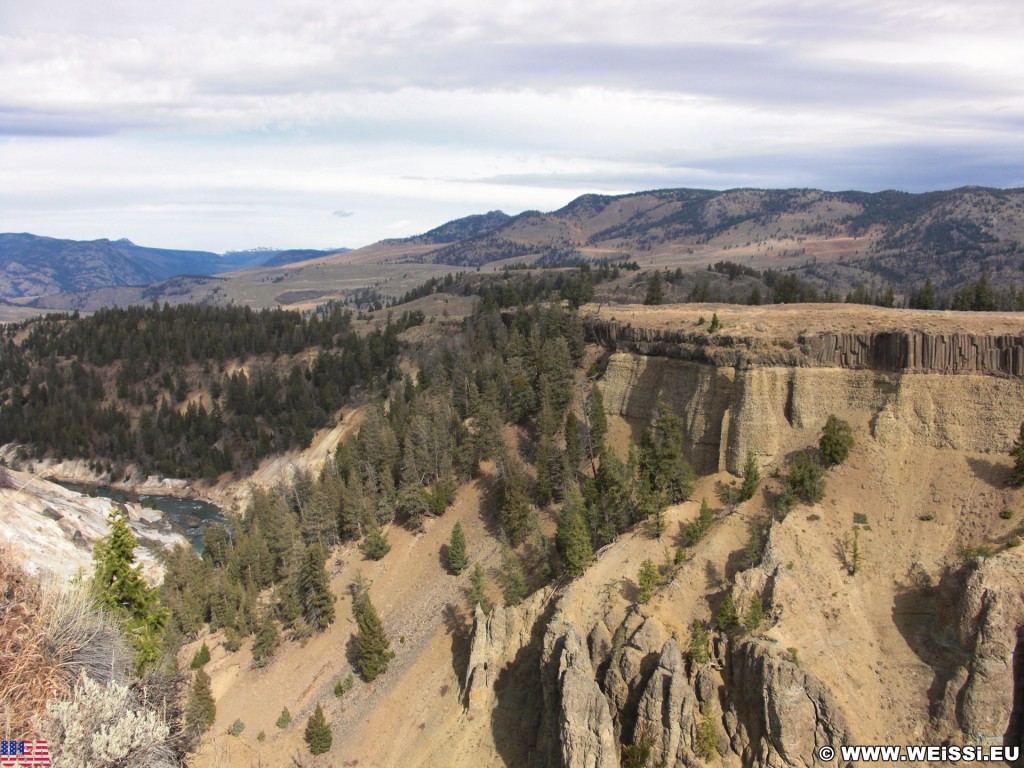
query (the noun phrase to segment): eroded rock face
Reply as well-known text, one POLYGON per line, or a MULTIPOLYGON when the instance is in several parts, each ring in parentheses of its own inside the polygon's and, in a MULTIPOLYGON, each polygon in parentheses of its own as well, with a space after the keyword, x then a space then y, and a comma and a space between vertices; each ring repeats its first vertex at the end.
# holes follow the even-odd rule
POLYGON ((1024 399, 1024 379, 983 375, 952 376, 925 372, 909 373, 835 367, 771 366, 733 369, 695 361, 617 353, 611 356, 602 382, 606 411, 636 426, 648 424, 660 399, 669 403, 684 418, 687 458, 699 473, 727 470, 739 474, 748 453, 761 457, 776 457, 787 439, 800 430, 818 431, 840 403, 844 412, 869 415, 872 434, 884 447, 897 448, 924 446, 974 452, 1007 452, 1020 430, 1020 404, 1024 399))
POLYGON ((772 768, 815 765, 815 749, 820 746, 849 743, 849 729, 845 715, 826 686, 778 651, 759 641, 741 640, 730 642, 723 674, 726 685, 726 706, 735 714, 736 730, 732 735, 734 748, 747 753, 750 764, 772 768))
POLYGON ((792 343, 782 346, 762 338, 625 325, 613 320, 586 317, 583 324, 589 340, 605 346, 647 355, 710 363, 716 366, 742 368, 757 366, 821 366, 896 372, 964 373, 1016 377, 1024 376, 1024 336, 1007 334, 989 335, 955 332, 893 331, 830 333, 826 332, 801 335, 792 343))
POLYGON ((649 679, 638 706, 635 731, 635 740, 646 738, 650 739, 654 764, 674 765, 679 764, 692 765, 696 759, 691 747, 696 736, 697 718, 700 710, 692 677, 688 674, 681 649, 673 638, 664 643, 657 667, 649 679))
POLYGON ((474 626, 465 687, 465 701, 470 710, 486 710, 492 702, 496 681, 501 670, 509 664, 520 650, 528 646, 534 639, 534 633, 539 618, 547 606, 551 591, 549 587, 537 593, 527 602, 517 607, 496 607, 488 615, 477 605, 474 620, 474 626))
POLYGON ((1022 745, 1024 730, 1019 709, 1024 702, 1024 673, 1021 659, 1014 657, 1022 651, 1024 632, 1024 561, 1012 551, 980 563, 967 578, 956 616, 955 637, 960 647, 960 658, 969 660, 953 671, 945 687, 939 709, 939 720, 947 732, 960 732, 965 740, 972 743, 1022 745))
POLYGON ((616 768, 620 765, 618 744, 615 737, 612 717, 607 700, 596 683, 588 652, 575 628, 568 626, 560 637, 555 633, 545 643, 544 664, 551 670, 557 669, 556 687, 550 703, 545 695, 545 703, 555 709, 547 714, 556 724, 561 763, 564 768, 616 768))

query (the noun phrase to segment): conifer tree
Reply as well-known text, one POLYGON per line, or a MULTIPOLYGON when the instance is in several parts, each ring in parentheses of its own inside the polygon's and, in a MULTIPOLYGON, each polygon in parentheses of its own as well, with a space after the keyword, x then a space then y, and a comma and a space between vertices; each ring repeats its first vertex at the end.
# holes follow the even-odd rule
POLYGON ((216 714, 216 708, 212 693, 211 680, 209 676, 203 669, 198 669, 184 712, 186 731, 192 738, 196 738, 214 723, 216 714))
POLYGON ((691 626, 691 633, 688 651, 689 658, 693 664, 703 664, 708 662, 710 658, 708 650, 709 635, 703 623, 695 619, 691 626))
POLYGON ((451 535, 448 551, 448 567, 451 574, 457 576, 467 567, 468 563, 467 546, 465 536, 460 522, 456 522, 451 535))
POLYGON ((375 561, 380 560, 390 551, 391 546, 386 536, 379 525, 374 522, 370 527, 370 530, 362 545, 363 551, 366 556, 375 561))
POLYGON ((312 755, 324 754, 330 750, 333 740, 332 730, 325 716, 319 703, 307 722, 304 737, 312 755))
POLYGON ((819 446, 826 461, 831 465, 837 465, 844 462, 854 444, 851 425, 846 421, 833 415, 829 415, 819 442, 819 446))
POLYGON ((731 633, 739 626, 739 618, 736 606, 731 591, 725 595, 716 615, 715 622, 719 630, 731 633))
POLYGON ((194 670, 200 669, 204 664, 209 662, 211 657, 209 649, 205 641, 201 644, 201 648, 195 653, 189 667, 194 670))
POLYGON ((755 594, 744 614, 743 621, 744 629, 748 632, 754 632, 759 629, 763 621, 764 612, 763 603, 760 595, 755 594))
POLYGON ((255 637, 252 649, 253 665, 259 667, 265 666, 270 660, 279 643, 280 639, 276 624, 270 615, 265 616, 255 637))
POLYGON ((582 450, 582 439, 579 420, 574 412, 570 410, 566 418, 564 430, 565 448, 565 463, 569 470, 566 476, 567 480, 574 479, 578 470, 583 457, 582 450))
POLYGON ((394 656, 394 652, 390 650, 390 642, 369 595, 368 589, 360 587, 353 604, 353 612, 357 625, 356 643, 359 655, 358 664, 363 677, 368 683, 387 671, 389 662, 394 656))
POLYGON ((568 488, 565 502, 559 516, 556 538, 556 546, 570 578, 575 578, 583 573, 592 554, 592 549, 590 536, 584 515, 583 500, 575 483, 571 483, 568 488))
POLYGON ((511 548, 506 547, 502 554, 501 580, 505 604, 512 606, 518 605, 526 596, 528 589, 524 572, 518 556, 511 548))
POLYGON ((638 589, 637 602, 644 604, 650 601, 660 581, 660 574, 657 566, 650 559, 646 559, 642 562, 637 579, 638 589))
POLYGON ((590 441, 590 456, 592 464, 602 448, 608 429, 607 415, 604 408, 603 395, 595 382, 591 389, 587 413, 590 441))
POLYGON ((468 591, 468 597, 471 608, 475 608, 478 604, 485 613, 490 611, 491 606, 486 593, 486 576, 479 562, 474 568, 470 576, 470 587, 468 591))
POLYGON ((553 449, 550 436, 543 430, 538 438, 535 458, 536 464, 535 500, 538 506, 542 508, 550 504, 554 496, 554 486, 551 469, 553 449))
POLYGON ((663 299, 663 292, 661 274, 659 270, 654 270, 648 281, 647 288, 644 300, 644 305, 658 305, 662 303, 663 299))
POLYGON ((513 546, 517 546, 525 539, 528 529, 528 519, 530 512, 530 504, 527 489, 527 478, 524 468, 517 458, 505 458, 502 464, 501 506, 502 518, 505 532, 513 546))
POLYGON ((335 617, 334 601, 325 567, 326 555, 320 545, 313 545, 306 549, 301 569, 298 575, 298 588, 299 602, 304 618, 314 629, 323 630, 333 622, 335 617))
POLYGON ((739 501, 746 501, 751 499, 756 492, 760 484, 761 480, 760 472, 755 458, 753 454, 748 453, 745 462, 743 472, 743 480, 739 494, 739 501))
POLYGON ((160 659, 163 637, 170 613, 158 603, 158 591, 147 586, 141 574, 141 564, 135 564, 134 552, 136 540, 128 525, 127 514, 115 506, 108 517, 111 532, 96 543, 93 553, 94 569, 92 587, 100 604, 117 617, 135 653, 136 667, 139 672, 160 659))

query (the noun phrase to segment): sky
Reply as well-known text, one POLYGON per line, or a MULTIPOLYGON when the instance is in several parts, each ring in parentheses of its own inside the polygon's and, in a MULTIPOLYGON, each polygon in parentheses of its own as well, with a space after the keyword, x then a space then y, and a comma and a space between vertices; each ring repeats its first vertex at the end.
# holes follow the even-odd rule
POLYGON ((375 3, 340 0, 173 0, 0 0, 0 230, 81 239, 126 237, 141 245, 208 250, 353 247, 425 231, 452 218, 490 211, 554 210, 583 193, 613 194, 657 188, 810 187, 831 189, 927 191, 969 185, 1024 187, 1024 4, 1018 0, 809 2, 674 0, 505 0, 379 0, 375 3))

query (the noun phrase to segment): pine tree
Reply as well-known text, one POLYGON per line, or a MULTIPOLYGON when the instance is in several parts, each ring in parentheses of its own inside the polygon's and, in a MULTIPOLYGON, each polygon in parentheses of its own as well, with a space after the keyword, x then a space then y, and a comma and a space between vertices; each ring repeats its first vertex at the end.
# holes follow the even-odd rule
POLYGON ((468 591, 468 598, 471 609, 479 605, 484 612, 489 612, 491 607, 490 602, 487 596, 486 583, 486 577, 481 565, 477 563, 472 572, 470 578, 470 587, 468 591))
POLYGON ((590 536, 584 516, 583 500, 576 485, 572 483, 568 489, 565 502, 559 516, 556 538, 556 546, 570 578, 576 578, 584 572, 592 554, 592 549, 590 536))
POLYGON ((756 492, 760 484, 761 480, 760 472, 755 458, 753 454, 748 453, 746 459, 743 471, 743 480, 739 494, 739 501, 746 501, 751 499, 756 492))
POLYGON ((290 725, 292 718, 287 706, 284 706, 275 724, 280 729, 285 729, 290 725))
POLYGON ((804 451, 796 455, 786 479, 786 486, 794 496, 800 496, 806 503, 813 504, 820 502, 824 497, 826 488, 825 477, 825 468, 821 466, 817 458, 808 451, 804 451))
POLYGON ((501 580, 505 605, 515 606, 522 602, 526 595, 528 590, 524 571, 517 555, 511 548, 506 547, 502 554, 501 580))
POLYGON ((642 562, 637 579, 638 590, 637 599, 638 603, 645 604, 649 602, 653 596, 656 589, 661 580, 661 576, 658 568, 650 559, 646 559, 642 562))
POLYGON ((390 650, 390 642, 369 595, 368 589, 360 588, 353 604, 353 612, 357 625, 356 643, 359 655, 358 662, 363 679, 369 682, 387 671, 389 661, 395 656, 394 652, 390 650))
POLYGON ((114 507, 108 517, 111 532, 95 544, 93 553, 94 571, 92 586, 99 603, 117 617, 135 653, 136 669, 140 672, 160 658, 164 633, 169 619, 169 612, 159 604, 158 590, 149 588, 142 577, 140 564, 135 564, 134 550, 137 542, 129 527, 126 513, 122 509, 114 507))
POLYGON ((831 465, 837 465, 844 462, 854 444, 851 425, 844 420, 829 414, 819 442, 819 446, 826 461, 831 465))
POLYGON ((662 303, 663 299, 663 292, 661 275, 660 271, 655 270, 648 280, 647 288, 644 300, 644 305, 658 305, 662 303))
POLYGON ((728 592, 723 600, 716 615, 715 621, 716 625, 719 630, 731 633, 739 626, 739 618, 736 606, 731 592, 728 592))
POLYGON ((693 664, 703 664, 708 662, 710 658, 708 650, 709 635, 703 623, 695 619, 691 626, 691 634, 688 651, 689 658, 693 664))
POLYGON ((196 738, 214 723, 216 714, 216 708, 212 693, 211 680, 208 674, 204 670, 198 669, 184 713, 186 730, 189 735, 196 738))
POLYGON ((333 740, 332 730, 325 716, 319 703, 307 722, 304 737, 312 755, 324 754, 330 750, 333 740))
POLYGON ((276 624, 270 615, 264 618, 256 635, 252 646, 253 666, 258 667, 265 666, 270 660, 279 643, 280 639, 276 624))
POLYGON ((534 497, 538 506, 542 508, 547 507, 554 498, 554 486, 551 469, 553 448, 550 437, 546 431, 542 431, 537 442, 535 462, 536 471, 535 492, 534 497))
POLYGON ((529 497, 527 491, 527 477, 524 469, 519 460, 513 457, 502 461, 501 507, 503 526, 511 545, 516 546, 523 542, 526 536, 530 511, 529 497))
POLYGON ((193 670, 200 669, 204 664, 209 662, 211 658, 209 648, 204 640, 201 647, 194 655, 189 667, 193 670))
POLYGON ((762 623, 764 614, 762 600, 760 596, 755 594, 744 614, 743 623, 744 629, 748 632, 752 633, 758 630, 762 623))
POLYGON ((379 525, 371 524, 369 532, 362 545, 362 550, 366 556, 375 561, 381 560, 390 550, 391 546, 386 536, 379 525))
POLYGON ((318 544, 306 548, 301 569, 298 575, 298 597, 303 616, 314 629, 323 630, 333 622, 335 617, 334 601, 325 567, 326 555, 318 544))
POLYGON ((587 415, 589 424, 590 448, 591 463, 599 453, 608 431, 608 423, 601 391, 595 382, 591 389, 587 415))
POLYGON ((460 522, 456 522, 451 535, 448 551, 448 564, 449 572, 453 575, 459 575, 468 566, 467 544, 460 522))
POLYGON ((565 480, 569 481, 575 478, 582 460, 582 439, 579 420, 574 412, 570 410, 566 418, 564 430, 565 448, 564 461, 569 470, 565 475, 565 480))
POLYGON ((708 701, 702 705, 700 710, 701 718, 697 731, 694 747, 694 751, 703 762, 709 763, 719 756, 719 731, 716 721, 716 709, 712 702, 708 701))

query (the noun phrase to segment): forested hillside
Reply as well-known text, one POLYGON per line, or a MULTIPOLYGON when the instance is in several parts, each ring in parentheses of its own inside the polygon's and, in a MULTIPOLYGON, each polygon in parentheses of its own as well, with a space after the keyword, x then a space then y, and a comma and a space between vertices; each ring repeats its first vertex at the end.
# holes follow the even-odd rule
POLYGON ((329 423, 355 387, 378 388, 394 375, 400 331, 423 320, 411 313, 360 334, 354 329, 352 313, 335 306, 310 314, 184 305, 180 307, 112 309, 87 317, 60 315, 4 328, 0 354, 0 443, 21 442, 24 451, 37 457, 88 459, 120 476, 134 462, 146 472, 169 476, 214 478, 224 471, 243 473, 268 454, 308 445, 315 430, 329 423))

